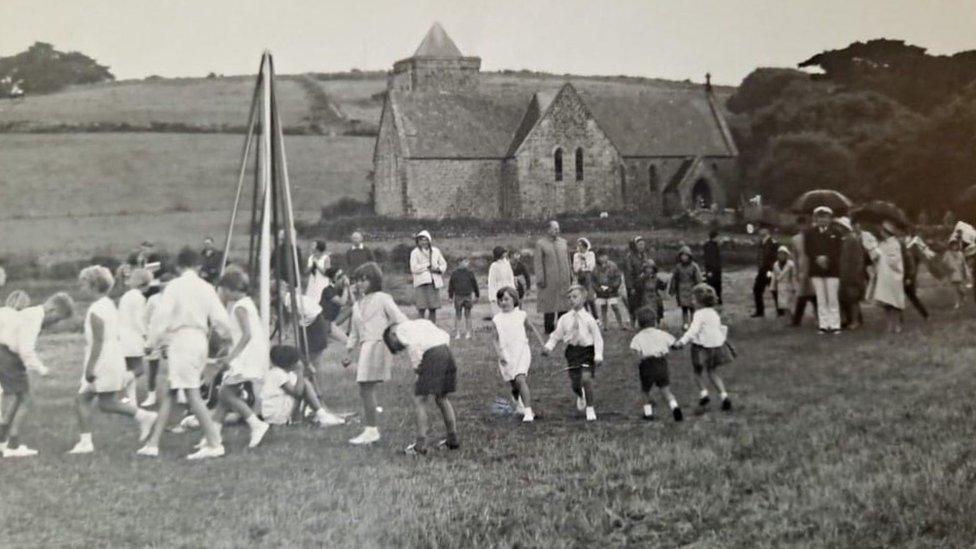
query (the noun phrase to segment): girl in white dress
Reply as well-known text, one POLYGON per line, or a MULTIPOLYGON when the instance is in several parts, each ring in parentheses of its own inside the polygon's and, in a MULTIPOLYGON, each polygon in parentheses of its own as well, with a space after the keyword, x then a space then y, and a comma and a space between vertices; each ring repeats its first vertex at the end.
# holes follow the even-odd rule
POLYGON ((135 268, 130 271, 125 281, 126 285, 129 289, 120 298, 118 303, 120 343, 126 362, 125 395, 129 402, 136 403, 137 378, 142 375, 145 368, 144 361, 147 331, 146 316, 146 308, 147 300, 144 293, 152 280, 152 274, 147 270, 140 268, 135 268))
POLYGON ((359 386, 360 394, 364 409, 364 432, 349 441, 353 445, 371 444, 379 440, 380 436, 377 425, 377 407, 375 393, 378 384, 390 379, 392 356, 383 339, 383 333, 388 326, 409 320, 395 303, 390 295, 382 291, 383 274, 377 263, 369 262, 357 268, 352 277, 361 295, 354 305, 352 313, 352 328, 346 343, 347 353, 341 364, 348 366, 351 362, 352 354, 358 344, 362 343, 358 358, 356 379, 359 386))
POLYGON ((511 389, 517 412, 523 415, 523 422, 534 422, 530 391, 527 382, 527 376, 531 361, 531 351, 527 334, 528 329, 533 332, 540 346, 545 345, 542 337, 535 326, 529 321, 525 312, 518 307, 519 303, 518 293, 515 287, 502 287, 495 295, 500 311, 491 318, 496 335, 490 341, 498 357, 499 369, 503 379, 511 385, 511 389))
POLYGON ((326 243, 321 240, 315 241, 313 251, 308 260, 306 268, 307 282, 305 295, 315 302, 319 302, 323 289, 328 285, 329 281, 326 275, 326 271, 331 268, 331 260, 330 255, 326 253, 326 243))
POLYGON ((260 386, 269 369, 269 337, 254 302, 247 294, 249 281, 246 274, 236 269, 225 272, 218 282, 218 295, 229 311, 231 319, 230 326, 231 343, 230 352, 219 362, 224 374, 218 394, 218 404, 214 413, 214 419, 219 430, 228 409, 238 413, 250 428, 249 448, 254 448, 260 443, 269 428, 268 424, 261 420, 242 397, 244 389, 249 387, 250 395, 260 395, 260 386))
POLYGON ((79 279, 82 293, 94 300, 85 316, 84 333, 86 343, 84 367, 77 399, 77 414, 80 431, 79 441, 68 454, 86 454, 94 451, 91 433, 91 403, 97 399, 99 409, 103 412, 124 415, 136 419, 140 429, 139 440, 145 440, 149 435, 158 414, 137 408, 134 404, 120 402, 118 396, 123 386, 126 369, 124 356, 119 339, 119 317, 117 309, 108 295, 114 284, 114 278, 107 268, 98 265, 85 268, 80 272, 79 279))
MULTIPOLYGON (((868 252, 876 270, 875 280, 871 298, 883 307, 887 322, 887 332, 892 333, 900 333, 902 329, 901 313, 905 306, 904 275, 904 255, 903 246, 896 236, 897 230, 890 222, 885 221, 882 225, 881 232, 881 238, 875 243, 870 239, 865 239, 862 235, 862 244, 868 252)), ((867 230, 861 234, 868 235, 867 230)))

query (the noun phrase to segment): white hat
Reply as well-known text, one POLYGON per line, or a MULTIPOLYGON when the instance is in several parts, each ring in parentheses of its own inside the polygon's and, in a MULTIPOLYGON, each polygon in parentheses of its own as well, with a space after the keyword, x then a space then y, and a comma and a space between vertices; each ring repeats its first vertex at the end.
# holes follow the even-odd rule
POLYGON ((840 225, 847 229, 848 231, 852 231, 853 227, 849 218, 845 216, 842 216, 835 219, 835 222, 840 225))
POLYGON ((826 214, 832 215, 834 214, 833 210, 829 207, 825 206, 818 206, 813 210, 813 214, 815 215, 823 213, 826 214))

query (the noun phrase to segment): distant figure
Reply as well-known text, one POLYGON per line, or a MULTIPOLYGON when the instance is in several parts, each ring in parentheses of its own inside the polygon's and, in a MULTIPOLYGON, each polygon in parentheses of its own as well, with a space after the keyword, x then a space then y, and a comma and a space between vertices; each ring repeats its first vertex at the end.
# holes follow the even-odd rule
POLYGON ((547 334, 553 332, 556 327, 556 319, 569 309, 569 303, 567 292, 571 284, 571 268, 567 243, 560 235, 560 227, 557 221, 553 220, 548 223, 548 235, 537 240, 534 259, 535 267, 536 285, 538 289, 537 311, 544 315, 544 328, 547 334))
POLYGON ((331 268, 331 257, 326 251, 327 246, 325 241, 321 240, 317 240, 312 244, 312 249, 305 268, 305 273, 307 277, 306 290, 305 295, 314 302, 320 301, 322 291, 328 283, 327 278, 325 274, 327 270, 331 268))
POLYGON ((926 258, 923 248, 927 248, 918 236, 913 233, 909 233, 901 242, 903 243, 905 296, 924 319, 929 319, 929 313, 927 309, 920 299, 917 294, 917 283, 918 273, 921 266, 926 260, 926 258))
POLYGON ((531 276, 526 267, 522 261, 522 254, 520 250, 516 249, 512 249, 509 253, 511 260, 511 264, 516 283, 516 288, 520 302, 525 296, 531 287, 531 276))
POLYGON ((507 249, 501 246, 496 246, 493 250, 493 262, 489 267, 487 286, 488 297, 491 307, 491 315, 493 316, 500 311, 497 301, 498 292, 501 288, 508 287, 516 288, 516 283, 515 276, 509 258, 507 249))
POLYGON ((609 259, 607 250, 601 250, 598 256, 596 268, 593 274, 593 283, 596 294, 595 308, 599 307, 600 313, 599 319, 605 328, 609 329, 608 309, 612 309, 617 322, 618 328, 622 330, 626 329, 623 323, 619 303, 620 288, 623 282, 623 276, 615 262, 609 259))
POLYGON ((440 307, 440 289, 444 286, 443 275, 447 268, 446 260, 440 250, 432 245, 431 235, 428 231, 422 230, 415 235, 416 246, 410 253, 410 271, 413 276, 413 284, 415 291, 415 305, 422 319, 425 315, 432 322, 436 322, 436 312, 440 307))
POLYGON ((299 248, 293 234, 294 254, 297 254, 297 261, 293 254, 291 246, 287 243, 285 230, 279 230, 277 245, 272 252, 270 264, 274 266, 278 279, 291 283, 289 274, 294 273, 296 281, 300 280, 300 272, 296 271, 303 265, 303 258, 301 249, 299 248))
POLYGON ((868 239, 863 240, 876 269, 876 279, 871 298, 883 307, 887 322, 886 330, 890 333, 900 333, 902 329, 901 319, 905 304, 905 257, 902 244, 895 235, 896 229, 887 221, 882 224, 881 235, 876 245, 868 239))
POLYGON ((765 293, 772 281, 773 267, 776 261, 778 246, 772 238, 768 228, 761 228, 759 231, 759 241, 757 247, 757 272, 753 286, 753 293, 755 309, 753 317, 764 317, 765 307, 765 293))
POLYGON ((840 217, 837 221, 838 225, 846 229, 841 245, 839 298, 841 310, 841 322, 842 328, 852 330, 858 329, 863 322, 863 318, 860 303, 864 298, 868 283, 867 264, 869 260, 861 242, 860 231, 856 229, 846 217, 840 217))
POLYGON ((949 247, 943 257, 943 261, 949 274, 948 279, 954 289, 956 300, 953 308, 957 309, 961 307, 962 300, 966 297, 966 283, 972 280, 966 260, 961 249, 961 245, 958 240, 954 239, 949 242, 949 247))
POLYGON ((791 311, 796 297, 797 289, 797 277, 795 264, 788 248, 784 246, 780 246, 777 253, 777 259, 773 266, 772 293, 777 316, 781 317, 791 311))
POLYGON ((448 296, 453 302, 455 314, 454 327, 456 339, 460 339, 462 320, 466 330, 466 338, 470 339, 472 335, 471 312, 474 304, 480 297, 477 280, 469 268, 469 261, 468 257, 462 257, 450 276, 448 287, 448 296))
POLYGON ((374 256, 372 251, 364 246, 363 241, 363 236, 360 231, 356 231, 351 234, 350 240, 352 245, 346 252, 346 273, 353 273, 358 267, 366 263, 374 261, 374 256))
POLYGON ((806 230, 804 238, 805 251, 809 265, 809 271, 812 284, 816 293, 819 331, 823 334, 835 334, 841 331, 841 323, 839 293, 840 259, 843 235, 833 220, 833 210, 822 205, 813 211, 815 226, 806 230))
POLYGON ((572 257, 573 276, 576 283, 584 287, 587 292, 586 307, 594 317, 598 317, 594 299, 594 294, 593 273, 596 267, 596 256, 588 239, 581 237, 576 241, 576 249, 572 257))
POLYGON ((156 251, 154 243, 150 241, 143 241, 140 245, 140 249, 136 252, 134 266, 144 268, 156 276, 163 268, 162 261, 162 256, 156 251))
POLYGON ((678 251, 677 262, 668 285, 668 291, 670 295, 674 296, 682 313, 683 329, 687 329, 692 320, 694 311, 693 294, 693 288, 702 282, 702 273, 697 263, 693 261, 691 250, 688 246, 684 246, 678 251))
POLYGON ((797 297, 793 312, 792 326, 800 327, 807 303, 813 304, 815 315, 817 302, 809 274, 809 263, 805 249, 805 233, 809 225, 806 217, 801 216, 797 220, 798 232, 792 237, 791 241, 797 268, 798 282, 798 288, 797 297))
POLYGON ((719 304, 722 304, 722 260, 719 242, 717 241, 718 233, 715 229, 709 232, 709 238, 703 245, 703 262, 705 281, 715 290, 719 304))
POLYGON ((201 254, 203 265, 201 269, 201 277, 208 282, 214 284, 220 274, 221 265, 223 260, 223 253, 215 247, 213 238, 208 236, 204 239, 201 254))
POLYGON ((628 311, 632 327, 637 328, 636 310, 641 306, 640 294, 639 293, 640 279, 646 260, 651 259, 646 247, 646 243, 642 236, 637 235, 628 244, 628 253, 626 265, 624 271, 624 279, 627 295, 627 303, 628 311))

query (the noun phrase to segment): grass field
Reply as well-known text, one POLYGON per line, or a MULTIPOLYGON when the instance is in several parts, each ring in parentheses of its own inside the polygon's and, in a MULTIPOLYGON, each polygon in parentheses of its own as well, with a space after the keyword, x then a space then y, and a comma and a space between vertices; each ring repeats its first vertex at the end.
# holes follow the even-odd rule
MULTIPOLYGON (((167 435, 160 460, 136 459, 135 427, 113 418, 97 418, 94 456, 64 456, 76 437, 71 405, 80 369, 81 343, 78 334, 43 337, 41 353, 55 372, 53 379, 35 381, 35 409, 24 440, 42 451, 38 458, 0 462, 1 546, 97 546, 578 547, 588 546, 735 547, 961 547, 976 540, 973 445, 973 378, 972 307, 951 312, 946 290, 927 288, 922 296, 935 308, 934 319, 924 324, 910 311, 907 332, 896 338, 881 335, 879 313, 871 307, 867 330, 828 338, 782 326, 779 322, 748 320, 749 272, 730 275, 726 313, 741 356, 723 371, 736 406, 733 413, 693 414, 695 395, 686 351, 672 354, 672 384, 689 417, 684 423, 640 421, 634 364, 626 352, 626 333, 607 331, 607 364, 597 378, 598 423, 588 424, 576 417, 560 359, 534 358, 531 382, 541 417, 531 426, 489 413, 490 402, 507 393, 482 339, 452 344, 461 366, 456 400, 464 448, 417 459, 397 454, 413 438, 409 404, 412 374, 401 364, 381 390, 383 440, 372 448, 352 448, 344 442, 359 431, 356 426, 320 430, 303 426, 278 429, 257 450, 245 450, 245 429, 226 429, 227 457, 202 464, 182 460, 196 436, 167 435)), ((343 411, 357 408, 352 372, 335 367, 327 373, 327 403, 343 411)))

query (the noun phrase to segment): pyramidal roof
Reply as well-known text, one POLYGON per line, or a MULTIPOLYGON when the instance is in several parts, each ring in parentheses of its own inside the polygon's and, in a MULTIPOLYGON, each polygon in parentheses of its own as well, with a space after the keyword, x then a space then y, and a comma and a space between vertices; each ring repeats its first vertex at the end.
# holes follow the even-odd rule
POLYGON ((463 57, 462 53, 440 24, 435 22, 426 35, 414 54, 414 57, 455 58, 463 57))

